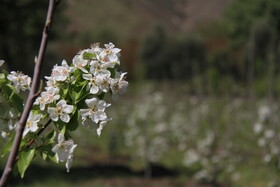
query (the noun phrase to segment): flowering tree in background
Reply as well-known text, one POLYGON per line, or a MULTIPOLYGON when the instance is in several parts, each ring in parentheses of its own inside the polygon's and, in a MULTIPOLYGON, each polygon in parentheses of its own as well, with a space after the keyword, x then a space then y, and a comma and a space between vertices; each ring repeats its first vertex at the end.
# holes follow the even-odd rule
MULTIPOLYGON (((0 91, 4 99, 8 101, 10 108, 9 112, 2 117, 1 130, 1 135, 6 143, 2 150, 2 156, 10 152, 8 160, 0 182, 0 186, 5 186, 15 163, 22 178, 26 170, 35 156, 40 156, 45 160, 50 160, 56 162, 64 162, 68 172, 72 165, 74 153, 77 146, 72 139, 71 132, 76 130, 80 124, 83 126, 89 126, 97 129, 97 134, 100 135, 102 130, 108 121, 112 119, 107 116, 105 109, 110 106, 105 100, 108 94, 112 95, 113 100, 115 100, 126 91, 128 84, 124 79, 126 73, 121 73, 118 69, 120 62, 119 58, 121 50, 110 43, 103 48, 98 43, 93 45, 89 48, 81 51, 74 57, 70 65, 64 59, 61 64, 53 67, 51 75, 46 77, 46 85, 44 89, 37 90, 37 86, 39 81, 39 74, 46 47, 54 9, 58 2, 54 0, 50 0, 49 8, 38 58, 35 58, 34 78, 32 79, 21 72, 12 71, 10 73, 4 70, 0 75, 0 91), (26 103, 23 102, 23 98, 20 94, 25 90, 30 90, 26 103), (18 117, 21 119, 16 123, 18 117)), ((0 60, 0 65, 3 65, 4 61, 0 60)))
MULTIPOLYGON (((276 104, 267 104, 267 102, 261 102, 263 103, 259 104, 257 113, 258 115, 257 120, 254 125, 254 132, 257 136, 258 137, 257 142, 258 146, 262 149, 263 157, 263 162, 268 165, 275 169, 276 173, 278 174, 280 170, 280 150, 279 146, 280 142, 279 125, 278 125, 280 121, 279 114, 279 106, 276 104)), ((275 179, 271 180, 269 185, 267 186, 279 186, 280 182, 279 178, 277 176, 275 179)))

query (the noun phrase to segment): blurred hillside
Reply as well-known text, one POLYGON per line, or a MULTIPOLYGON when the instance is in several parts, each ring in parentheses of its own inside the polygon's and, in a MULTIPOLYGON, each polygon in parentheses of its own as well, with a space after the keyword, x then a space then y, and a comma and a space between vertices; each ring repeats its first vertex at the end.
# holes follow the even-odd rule
POLYGON ((136 64, 139 63, 139 57, 142 46, 143 40, 148 35, 154 31, 156 27, 161 27, 169 35, 179 35, 187 32, 191 33, 196 31, 202 25, 210 25, 214 22, 221 19, 225 10, 233 0, 216 0, 209 2, 202 0, 179 0, 175 1, 167 0, 120 0, 116 1, 112 0, 97 0, 93 1, 89 0, 82 0, 80 1, 69 1, 64 12, 64 16, 69 20, 66 29, 66 35, 70 35, 71 40, 62 47, 62 55, 70 59, 76 53, 78 49, 88 47, 89 43, 100 41, 102 43, 113 41, 123 49, 122 58, 125 69, 130 72, 130 76, 135 78, 136 70, 140 67, 136 64), (76 42, 76 45, 73 45, 73 38, 76 42))
POLYGON ((68 8, 67 6, 66 15, 72 21, 68 26, 68 31, 73 32, 82 32, 87 30, 92 32, 101 27, 108 27, 112 29, 117 33, 126 38, 142 36, 149 29, 156 25, 161 24, 165 27, 174 32, 191 30, 202 24, 208 24, 216 20, 221 18, 225 10, 233 0, 214 0, 209 2, 204 0, 178 0, 174 1, 166 0, 119 0, 115 1, 111 0, 104 0, 106 1, 98 0, 93 1, 87 0, 78 1, 70 1, 68 8))
MULTIPOLYGON (((188 32, 194 31, 201 25, 207 25, 217 20, 221 19, 224 12, 233 0, 215 0, 208 2, 201 0, 179 0, 175 1, 169 0, 93 0, 82 0, 78 1, 73 0, 69 1, 63 1, 57 10, 56 14, 48 50, 47 57, 44 67, 48 73, 53 65, 58 63, 63 59, 70 61, 77 52, 81 49, 89 47, 89 45, 95 42, 107 43, 112 41, 123 49, 123 59, 124 69, 129 71, 132 78, 136 76, 138 67, 143 40, 145 37, 154 31, 156 27, 161 27, 169 35, 176 35, 188 32)), ((3 13, 0 17, 0 24, 3 28, 0 32, 0 54, 1 58, 6 60, 10 70, 18 69, 28 74, 32 74, 32 68, 25 68, 32 65, 34 57, 37 53, 37 49, 40 43, 41 29, 44 23, 44 19, 47 3, 41 4, 33 0, 21 1, 1 1, 1 10, 3 13), (18 34, 18 30, 23 31, 18 34)))
MULTIPOLYGON (((50 68, 64 59, 70 62, 75 54, 80 50, 88 47, 95 42, 107 43, 113 42, 122 49, 123 70, 128 71, 128 79, 145 79, 145 78, 161 80, 165 79, 189 81, 193 90, 205 85, 209 86, 201 92, 207 92, 215 90, 225 90, 224 87, 233 84, 235 91, 246 85, 252 85, 252 79, 261 82, 257 85, 259 92, 265 93, 265 79, 272 79, 265 70, 267 66, 270 75, 274 75, 279 68, 276 62, 279 59, 277 55, 279 43, 279 1, 271 0, 244 1, 238 0, 215 0, 208 2, 201 0, 179 0, 175 1, 169 0, 82 0, 78 1, 72 0, 62 2, 57 11, 44 67, 46 72, 50 72, 50 68)), ((5 59, 11 70, 18 69, 30 75, 33 69, 25 68, 31 66, 39 45, 41 28, 43 24, 46 5, 33 0, 25 1, 1 1, 1 9, 3 13, 0 17, 0 25, 3 26, 0 35, 0 57, 5 59)))

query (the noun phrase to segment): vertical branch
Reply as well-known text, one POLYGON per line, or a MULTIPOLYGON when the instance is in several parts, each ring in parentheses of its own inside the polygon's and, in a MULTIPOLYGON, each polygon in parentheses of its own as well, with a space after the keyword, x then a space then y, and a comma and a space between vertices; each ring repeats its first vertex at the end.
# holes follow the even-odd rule
POLYGON ((57 0, 50 0, 49 2, 49 6, 47 14, 46 22, 43 31, 42 38, 40 47, 37 60, 35 62, 34 70, 33 81, 23 112, 19 121, 18 127, 16 133, 16 134, 7 162, 0 181, 0 187, 3 187, 7 185, 7 182, 10 175, 13 169, 16 159, 22 137, 23 131, 25 127, 27 119, 31 110, 33 104, 36 97, 36 93, 39 80, 39 77, 42 65, 43 58, 44 58, 47 45, 48 37, 50 31, 52 20, 54 10, 55 6, 60 2, 57 0))

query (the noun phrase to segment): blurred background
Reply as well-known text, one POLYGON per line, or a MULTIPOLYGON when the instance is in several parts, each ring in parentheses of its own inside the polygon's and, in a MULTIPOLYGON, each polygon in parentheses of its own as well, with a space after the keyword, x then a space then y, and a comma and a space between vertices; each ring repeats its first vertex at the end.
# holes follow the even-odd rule
MULTIPOLYGON (((12 180, 14 186, 114 186, 182 186, 201 187, 236 186, 245 187, 280 186, 279 178, 280 164, 280 120, 279 116, 280 70, 280 0, 97 0, 69 0, 62 2, 57 8, 42 73, 42 77, 50 74, 53 65, 60 64, 64 58, 69 64, 79 50, 87 48, 92 44, 98 42, 102 44, 112 42, 121 50, 121 69, 128 72, 129 87, 126 95, 110 107, 108 115, 113 118, 103 131, 101 137, 97 136, 95 129, 89 130, 83 127, 73 134, 74 140, 78 145, 74 159, 74 164, 70 173, 66 173, 64 164, 57 165, 36 160, 26 172, 26 177, 22 180, 16 177, 12 180)), ((34 59, 37 54, 49 1, 27 0, 0 0, 0 59, 4 59, 7 70, 19 70, 32 76, 34 59)), ((5 160, 1 159, 2 167, 5 160)))

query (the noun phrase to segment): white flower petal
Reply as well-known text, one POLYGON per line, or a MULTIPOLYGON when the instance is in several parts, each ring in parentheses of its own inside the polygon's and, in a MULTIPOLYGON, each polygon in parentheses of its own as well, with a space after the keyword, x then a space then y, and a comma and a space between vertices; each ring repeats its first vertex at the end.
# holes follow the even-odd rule
POLYGON ((90 99, 86 99, 85 101, 88 107, 92 108, 96 106, 98 100, 96 100, 98 99, 94 97, 90 99))
POLYGON ((63 122, 68 123, 70 120, 70 116, 69 115, 64 113, 65 114, 60 115, 60 118, 63 122))

